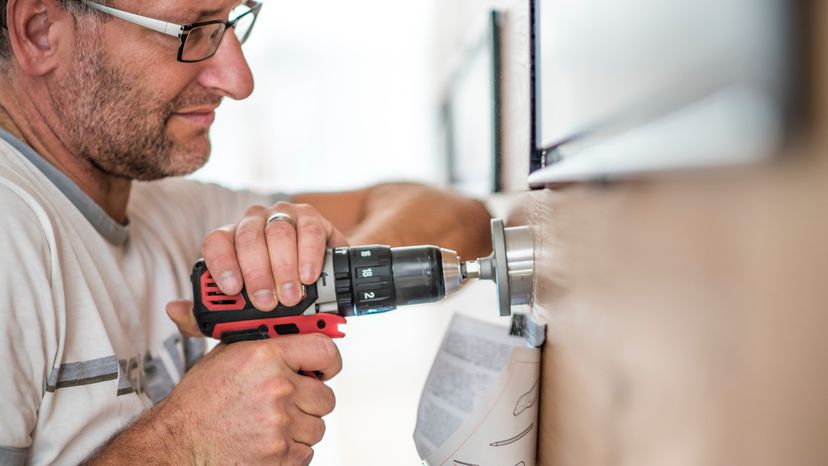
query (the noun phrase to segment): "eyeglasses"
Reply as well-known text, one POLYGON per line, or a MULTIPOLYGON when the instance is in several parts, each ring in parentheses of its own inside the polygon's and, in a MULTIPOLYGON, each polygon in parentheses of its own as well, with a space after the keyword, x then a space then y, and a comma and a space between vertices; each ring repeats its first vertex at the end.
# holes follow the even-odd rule
POLYGON ((157 32, 179 38, 180 45, 177 57, 177 61, 189 63, 203 61, 213 56, 216 52, 227 29, 232 27, 241 45, 247 40, 254 25, 262 4, 254 0, 245 0, 230 11, 230 21, 216 20, 201 22, 185 25, 181 25, 135 14, 107 6, 88 0, 81 0, 81 2, 92 8, 120 19, 157 32))

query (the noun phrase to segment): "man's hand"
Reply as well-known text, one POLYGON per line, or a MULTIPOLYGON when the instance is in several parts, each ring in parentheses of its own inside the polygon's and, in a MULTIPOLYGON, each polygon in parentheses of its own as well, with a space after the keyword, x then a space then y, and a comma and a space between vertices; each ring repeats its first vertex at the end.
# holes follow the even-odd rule
POLYGON ((134 460, 151 463, 156 460, 170 464, 258 464, 307 465, 313 456, 312 446, 320 441, 325 431, 325 424, 321 417, 330 413, 335 405, 334 393, 321 380, 300 375, 298 371, 321 372, 326 381, 341 371, 341 359, 337 348, 327 336, 313 334, 290 336, 261 341, 219 345, 188 372, 167 399, 147 413, 91 460, 90 464, 120 464, 134 460))
POLYGON ((250 207, 238 224, 225 226, 210 233, 203 242, 202 253, 207 266, 223 293, 230 295, 239 294, 244 283, 255 307, 263 311, 273 310, 279 302, 289 306, 297 304, 301 299, 301 284, 309 285, 316 281, 322 272, 325 250, 328 246, 347 246, 347 239, 312 206, 280 202, 271 207, 257 206, 250 207), (284 220, 267 222, 274 213, 286 213, 293 222, 284 220))

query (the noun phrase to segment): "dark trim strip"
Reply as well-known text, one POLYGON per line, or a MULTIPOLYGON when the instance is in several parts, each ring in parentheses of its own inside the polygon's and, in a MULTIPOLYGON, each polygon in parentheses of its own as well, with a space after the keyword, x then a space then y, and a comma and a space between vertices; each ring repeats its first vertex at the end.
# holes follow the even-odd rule
POLYGON ((106 357, 88 361, 63 364, 56 368, 53 368, 47 381, 46 388, 46 392, 53 392, 57 389, 78 386, 93 384, 117 379, 119 374, 118 360, 113 356, 106 357))
POLYGON ((0 464, 7 466, 21 466, 25 464, 28 453, 28 449, 7 447, 0 446, 0 464))

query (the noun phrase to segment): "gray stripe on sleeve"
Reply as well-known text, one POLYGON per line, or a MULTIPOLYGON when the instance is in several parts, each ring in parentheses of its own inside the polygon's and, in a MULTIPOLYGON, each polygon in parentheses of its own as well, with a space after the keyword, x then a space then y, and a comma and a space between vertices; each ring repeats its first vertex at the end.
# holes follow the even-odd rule
POLYGON ((120 359, 119 361, 120 372, 117 391, 117 396, 127 395, 135 392, 129 377, 130 373, 137 368, 137 363, 134 358, 129 360, 120 359))
POLYGON ((88 361, 63 364, 56 368, 53 368, 47 381, 46 391, 53 392, 57 389, 62 388, 92 384, 117 379, 119 371, 119 367, 117 359, 113 356, 106 357, 88 361))
POLYGON ((166 367, 160 358, 152 358, 149 354, 145 356, 144 365, 144 392, 155 405, 163 400, 173 389, 175 385, 166 367))
POLYGON ((180 345, 182 337, 180 334, 175 334, 164 341, 163 345, 178 372, 179 377, 183 377, 185 371, 182 350, 180 345))
POLYGON ((13 465, 11 466, 24 465, 28 454, 28 449, 5 447, 0 446, 0 464, 6 466, 13 465))
POLYGON ((186 371, 190 370, 204 355, 206 351, 206 339, 202 337, 184 337, 183 349, 184 349, 186 371))

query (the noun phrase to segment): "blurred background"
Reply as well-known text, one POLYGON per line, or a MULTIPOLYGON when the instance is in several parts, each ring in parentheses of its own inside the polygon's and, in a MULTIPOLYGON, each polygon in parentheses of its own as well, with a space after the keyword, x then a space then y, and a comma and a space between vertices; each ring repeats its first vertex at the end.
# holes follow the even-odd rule
MULTIPOLYGON (((774 396, 774 372, 765 370, 765 330, 773 334, 778 313, 756 314, 759 291, 798 281, 812 265, 787 274, 779 257, 798 257, 784 247, 804 243, 787 239, 804 232, 828 231, 802 225, 820 215, 800 215, 788 205, 810 205, 824 197, 824 179, 809 183, 786 178, 779 161, 801 163, 802 177, 825 174, 816 157, 795 159, 792 140, 814 152, 825 152, 821 140, 807 140, 801 114, 809 67, 821 62, 803 52, 805 14, 785 0, 437 0, 288 3, 267 0, 245 51, 257 82, 253 96, 243 102, 224 102, 213 127, 213 158, 194 177, 232 187, 291 193, 355 189, 386 181, 416 181, 455 188, 488 201, 492 215, 507 216, 514 197, 532 187, 542 188, 522 202, 538 239, 534 310, 546 315, 556 346, 545 346, 539 447, 542 464, 759 464, 739 442, 720 442, 719 431, 747 439, 766 434, 748 414, 765 405, 732 388, 753 381, 774 396), (675 173, 676 168, 717 168, 705 173, 726 174, 721 166, 742 167, 734 179, 694 177, 695 171, 675 173), (678 390, 661 384, 665 374, 683 382, 678 390), (710 344, 724 328, 728 334, 726 347, 710 344), (806 187, 816 187, 804 199, 784 200, 806 187), (755 365, 756 372, 734 370, 742 359, 755 365)), ((316 449, 315 465, 362 465, 419 464, 412 438, 419 396, 432 360, 453 311, 496 321, 494 285, 480 282, 447 301, 349 321, 348 337, 339 342, 346 368, 332 384, 338 397, 338 409, 327 419, 328 435, 316 449)), ((772 294, 786 304, 808 293, 772 294)), ((788 368, 790 361, 781 357, 777 368, 788 368)))
POLYGON ((311 3, 265 1, 253 34, 244 49, 257 84, 253 95, 243 102, 224 101, 213 129, 214 156, 196 177, 231 185, 286 192, 327 191, 359 188, 379 181, 402 180, 441 182, 446 178, 439 160, 435 103, 435 1, 412 2, 369 0, 346 2, 326 0, 311 3))

